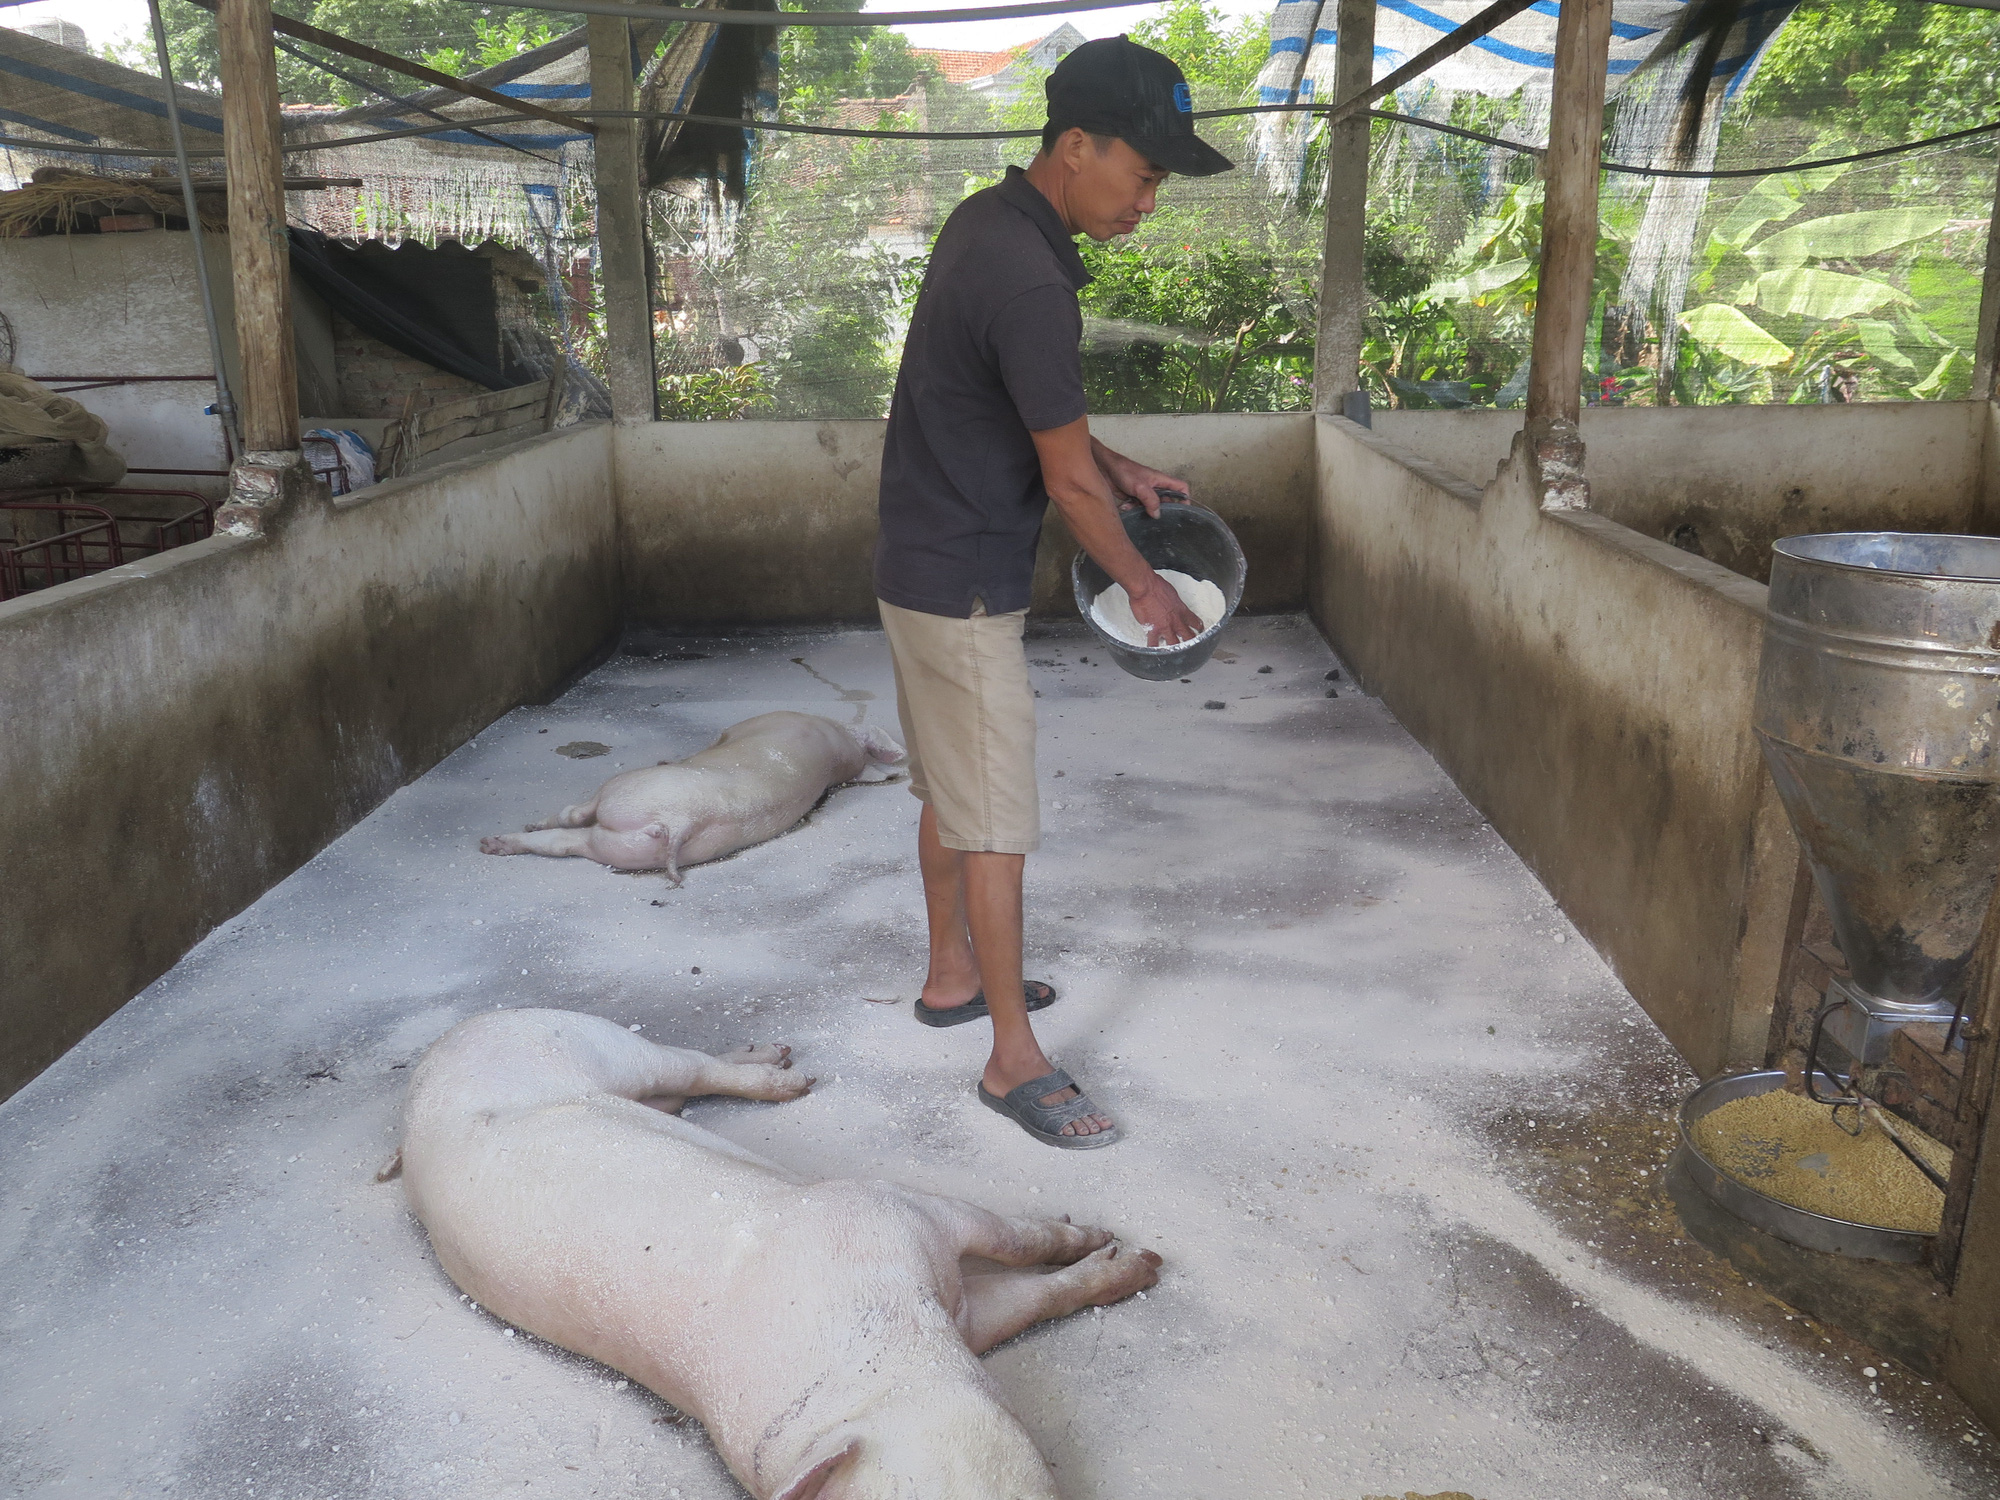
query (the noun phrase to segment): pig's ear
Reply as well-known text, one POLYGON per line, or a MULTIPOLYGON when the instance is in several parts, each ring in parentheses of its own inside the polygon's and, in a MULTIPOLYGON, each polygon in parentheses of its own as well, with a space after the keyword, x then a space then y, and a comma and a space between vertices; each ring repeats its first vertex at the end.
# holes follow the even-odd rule
POLYGON ((815 1464, 778 1493, 776 1500, 816 1500, 838 1471, 854 1459, 860 1448, 859 1438, 851 1441, 842 1449, 815 1464))

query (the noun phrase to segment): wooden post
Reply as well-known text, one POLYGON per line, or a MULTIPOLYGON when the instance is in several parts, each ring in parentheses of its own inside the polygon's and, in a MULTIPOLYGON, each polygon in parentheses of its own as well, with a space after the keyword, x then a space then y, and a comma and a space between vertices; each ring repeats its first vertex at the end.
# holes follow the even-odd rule
POLYGON ((248 452, 280 452, 299 449, 299 405, 289 291, 289 255, 283 184, 279 105, 270 0, 222 0, 218 13, 230 247, 235 323, 242 379, 237 403, 243 444, 248 452))
MULTIPOLYGON (((1991 212, 1977 333, 1975 363, 1969 395, 1971 400, 1992 400, 1995 394, 1996 364, 2000 359, 2000 310, 2000 174, 1996 174, 1995 202, 1991 212)), ((2000 165, 2000 154, 1996 154, 1996 163, 2000 165)))
POLYGON ((1559 420, 1574 426, 1579 419, 1583 352, 1591 303, 1597 245, 1601 147, 1612 0, 1562 0, 1556 33, 1548 152, 1544 161, 1545 185, 1537 304, 1535 311, 1526 415, 1531 431, 1559 420))
MULTIPOLYGON (((649 420, 656 417, 656 383, 652 342, 652 312, 646 272, 644 202, 640 181, 639 121, 598 117, 594 146, 598 270, 605 327, 605 369, 616 418, 649 420)), ((588 19, 592 109, 634 110, 634 73, 629 25, 626 20, 593 16, 588 19)))
MULTIPOLYGON (((1314 369, 1314 410, 1341 413, 1347 396, 1359 389, 1359 368, 1366 306, 1365 241, 1371 122, 1364 112, 1330 125, 1322 259, 1314 369)), ((1338 0, 1337 21, 1335 100, 1340 103, 1368 89, 1373 81, 1376 0, 1338 0)))

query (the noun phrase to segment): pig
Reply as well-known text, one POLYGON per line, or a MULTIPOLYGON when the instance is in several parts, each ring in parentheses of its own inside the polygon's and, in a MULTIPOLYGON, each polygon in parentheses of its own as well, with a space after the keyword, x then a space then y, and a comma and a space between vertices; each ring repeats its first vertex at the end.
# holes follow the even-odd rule
POLYGON ((405 1106, 400 1164, 409 1201, 448 1276, 477 1303, 510 1324, 618 1370, 701 1421, 729 1469, 756 1500, 1057 1500, 1053 1477, 975 1357, 1038 1322, 1117 1301, 1156 1283, 1161 1259, 1150 1251, 1124 1252, 1108 1231, 1045 1218, 1004 1218, 969 1203, 880 1181, 810 1180, 676 1116, 685 1099, 703 1094, 789 1102, 814 1084, 791 1069, 789 1047, 755 1044, 718 1056, 652 1043, 603 1018, 552 1009, 486 1012, 447 1031, 414 1069, 405 1106), (1007 1269, 966 1270, 967 1255, 1007 1269))
POLYGON ((590 801, 566 807, 550 821, 528 825, 523 834, 482 837, 480 851, 492 855, 534 854, 586 858, 620 871, 664 871, 673 885, 682 884, 682 866, 714 860, 770 838, 795 825, 831 787, 853 780, 869 764, 895 765, 907 758, 901 745, 869 725, 850 728, 820 716, 778 710, 732 725, 705 749, 685 759, 621 773, 603 784, 590 801))

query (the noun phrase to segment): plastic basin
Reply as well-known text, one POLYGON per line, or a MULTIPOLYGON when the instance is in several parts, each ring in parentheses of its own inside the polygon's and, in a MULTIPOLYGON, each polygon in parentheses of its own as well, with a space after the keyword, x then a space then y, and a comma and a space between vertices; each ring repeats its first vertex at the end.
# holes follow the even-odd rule
POLYGON ((1157 570, 1172 569, 1217 585, 1227 604, 1222 618, 1193 640, 1166 647, 1137 647, 1110 636, 1092 618, 1091 605, 1113 583, 1108 574, 1079 549, 1071 568, 1074 598, 1080 614, 1111 659, 1128 673, 1146 680, 1165 681, 1190 675, 1210 658, 1242 598, 1246 571, 1245 555, 1230 529, 1215 512, 1188 502, 1163 502, 1156 520, 1135 504, 1120 514, 1128 536, 1143 558, 1157 570))

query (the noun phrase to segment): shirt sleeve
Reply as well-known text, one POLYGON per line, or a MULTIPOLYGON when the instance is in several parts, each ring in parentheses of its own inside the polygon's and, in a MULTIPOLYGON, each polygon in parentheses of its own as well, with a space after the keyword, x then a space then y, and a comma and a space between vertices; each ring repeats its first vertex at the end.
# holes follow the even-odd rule
POLYGON ((989 327, 989 340, 996 354, 1001 377, 1023 423, 1032 432, 1064 426, 1088 414, 1080 361, 1081 316, 1075 293, 1058 285, 1042 285, 1025 290, 1000 309, 989 327))

